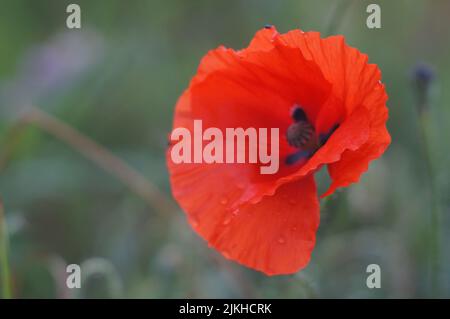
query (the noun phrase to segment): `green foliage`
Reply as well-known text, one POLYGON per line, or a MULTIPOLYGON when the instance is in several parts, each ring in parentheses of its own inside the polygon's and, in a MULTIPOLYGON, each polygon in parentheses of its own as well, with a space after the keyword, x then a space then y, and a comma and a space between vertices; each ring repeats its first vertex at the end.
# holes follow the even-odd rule
MULTIPOLYGON (((382 7, 382 29, 369 31, 365 25, 367 1, 353 1, 335 33, 344 34, 349 44, 368 54, 372 62, 380 66, 389 96, 390 121, 388 125, 394 141, 387 154, 373 165, 358 184, 333 195, 322 210, 317 246, 307 269, 293 276, 267 277, 228 261, 212 250, 192 232, 180 210, 162 213, 150 206, 121 182, 83 157, 80 153, 41 129, 28 127, 11 143, 10 128, 17 122, 25 100, 31 102, 82 132, 128 163, 170 197, 165 158, 166 140, 175 103, 194 73, 201 57, 209 50, 221 44, 241 49, 264 24, 273 24, 282 32, 296 28, 326 32, 336 1, 293 0, 273 1, 168 1, 122 0, 74 1, 82 5, 82 31, 65 29, 65 9, 69 1, 35 0, 0 1, 0 153, 11 147, 6 167, 0 164, 0 193, 4 201, 9 232, 9 259, 14 297, 122 297, 131 298, 238 297, 285 298, 334 297, 431 297, 429 250, 433 235, 430 230, 432 209, 415 103, 410 71, 418 62, 427 61, 437 72, 428 113, 433 124, 430 141, 443 214, 440 222, 442 243, 449 242, 449 163, 450 91, 450 52, 448 15, 449 1, 379 1, 382 7), (90 262, 95 257, 99 269, 79 295, 64 289, 65 264, 90 262), (365 286, 366 266, 377 262, 383 270, 382 288, 370 290, 365 286), (57 76, 41 65, 38 50, 53 54, 50 62, 58 64, 57 76), (73 68, 61 67, 77 60, 73 68)), ((450 297, 450 251, 443 248, 438 275, 442 284, 437 296, 450 297)))

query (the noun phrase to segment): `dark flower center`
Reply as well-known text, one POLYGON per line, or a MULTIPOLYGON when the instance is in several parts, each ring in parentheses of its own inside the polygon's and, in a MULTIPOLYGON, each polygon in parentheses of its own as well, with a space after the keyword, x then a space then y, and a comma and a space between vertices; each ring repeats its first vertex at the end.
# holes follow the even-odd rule
POLYGON ((315 130, 312 124, 306 121, 300 121, 292 124, 288 127, 286 134, 287 140, 290 145, 297 148, 301 148, 305 150, 311 150, 317 148, 318 144, 318 141, 315 130))
POLYGON ((288 155, 285 161, 287 165, 293 164, 302 159, 311 157, 322 145, 324 145, 333 132, 337 129, 338 125, 337 124, 327 133, 318 135, 313 125, 309 121, 303 109, 296 105, 292 112, 292 117, 294 121, 288 128, 286 132, 286 137, 289 145, 299 149, 298 151, 292 154, 288 155))

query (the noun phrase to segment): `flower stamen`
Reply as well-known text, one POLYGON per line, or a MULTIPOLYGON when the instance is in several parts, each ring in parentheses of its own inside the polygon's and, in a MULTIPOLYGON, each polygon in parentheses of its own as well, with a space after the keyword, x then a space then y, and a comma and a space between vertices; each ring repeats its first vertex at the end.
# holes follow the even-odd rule
POLYGON ((300 159, 309 157, 317 150, 320 145, 314 126, 309 122, 306 114, 303 109, 296 105, 295 104, 291 115, 294 121, 288 128, 286 132, 286 137, 289 144, 293 147, 300 149, 299 151, 292 154, 288 156, 285 160, 287 164, 292 164, 296 163, 300 159))
POLYGON ((297 105, 295 105, 291 115, 294 121, 288 128, 286 132, 286 137, 289 145, 300 150, 287 156, 286 161, 285 159, 286 164, 290 165, 295 163, 302 159, 311 157, 320 147, 324 145, 339 125, 335 124, 329 132, 318 135, 313 125, 309 122, 304 110, 297 105))

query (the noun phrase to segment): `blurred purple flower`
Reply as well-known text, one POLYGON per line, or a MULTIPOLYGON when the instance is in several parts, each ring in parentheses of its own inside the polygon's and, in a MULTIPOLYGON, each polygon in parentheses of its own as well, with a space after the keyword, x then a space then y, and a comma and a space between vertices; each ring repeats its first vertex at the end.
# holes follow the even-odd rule
POLYGON ((43 98, 67 88, 80 76, 99 60, 103 52, 103 39, 98 35, 92 32, 75 32, 71 31, 57 34, 46 42, 29 50, 18 64, 17 71, 13 77, 0 83, 0 98, 1 104, 7 106, 0 109, 0 115, 4 112, 15 112, 28 105, 36 103, 43 98))
POLYGON ((428 108, 429 100, 430 89, 433 82, 435 78, 435 72, 433 68, 429 65, 424 63, 418 63, 414 68, 412 72, 412 77, 414 88, 416 92, 418 105, 419 109, 419 112, 422 112, 428 108))

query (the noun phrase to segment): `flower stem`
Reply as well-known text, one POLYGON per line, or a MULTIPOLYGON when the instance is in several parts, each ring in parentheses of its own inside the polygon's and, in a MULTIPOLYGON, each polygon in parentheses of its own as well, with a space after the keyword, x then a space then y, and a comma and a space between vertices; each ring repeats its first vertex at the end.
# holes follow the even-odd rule
POLYGON ((63 121, 36 107, 31 106, 11 129, 7 140, 12 143, 5 145, 4 150, 0 149, 0 171, 5 168, 12 154, 13 147, 22 131, 30 125, 33 125, 48 133, 71 147, 108 173, 109 173, 127 186, 136 194, 146 201, 157 212, 164 214, 172 212, 178 209, 171 200, 152 183, 136 170, 121 159, 113 154, 107 149, 63 121))
POLYGON ((4 299, 10 299, 12 296, 12 292, 10 278, 10 274, 8 254, 8 236, 6 224, 4 216, 4 211, 3 202, 0 196, 0 277, 1 289, 2 295, 4 299))
POLYGON ((440 284, 439 279, 441 251, 441 213, 439 189, 436 178, 436 174, 433 163, 432 157, 432 153, 429 141, 429 115, 428 111, 421 111, 419 117, 420 132, 422 140, 423 154, 425 162, 430 190, 431 215, 430 228, 430 251, 431 273, 431 290, 436 298, 440 292, 440 284))

